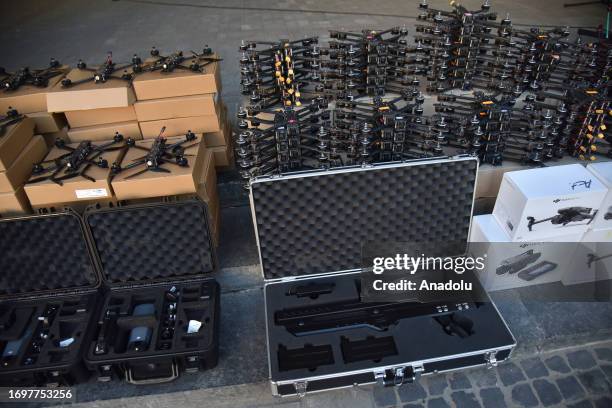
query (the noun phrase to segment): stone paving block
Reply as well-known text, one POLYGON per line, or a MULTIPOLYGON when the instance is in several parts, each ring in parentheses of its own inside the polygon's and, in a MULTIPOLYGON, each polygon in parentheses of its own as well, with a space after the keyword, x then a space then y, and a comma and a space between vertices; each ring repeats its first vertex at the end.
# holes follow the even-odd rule
POLYGON ((608 408, 612 407, 612 398, 608 397, 601 397, 603 398, 596 399, 594 402, 595 407, 598 408, 608 408))
POLYGON ((529 384, 518 384, 512 389, 511 394, 512 399, 513 403, 518 406, 530 408, 531 407, 535 407, 539 405, 539 402, 529 384))
POLYGON ((482 401, 483 408, 502 408, 507 406, 505 402, 503 394, 499 388, 488 388, 480 390, 480 397, 482 401))
POLYGON ((491 369, 483 369, 479 370, 474 370, 467 375, 471 378, 473 384, 478 387, 482 388, 483 387, 492 387, 498 385, 497 370, 491 369))
POLYGON ((545 377, 549 375, 549 371, 548 370, 542 361, 539 357, 535 357, 523 360, 520 363, 526 375, 530 378, 538 378, 545 377))
POLYGON ((389 388, 385 387, 374 387, 372 395, 375 403, 377 407, 396 406, 397 404, 397 395, 393 387, 389 388))
POLYGON ((560 373, 564 373, 565 374, 570 372, 571 370, 570 368, 562 357, 557 355, 546 359, 545 362, 549 369, 560 373))
POLYGON ((567 359, 571 367, 575 369, 588 369, 593 367, 597 364, 594 358, 587 350, 580 350, 567 353, 567 359))
POLYGON ((515 384, 518 382, 525 380, 525 377, 521 370, 515 363, 511 362, 507 362, 498 366, 498 373, 502 382, 506 386, 510 386, 515 384))
POLYGON ((426 377, 425 385, 428 390, 430 396, 435 396, 442 395, 444 391, 448 388, 448 382, 446 376, 442 374, 438 375, 434 374, 426 377))
POLYGON ((561 393, 566 400, 573 400, 578 398, 584 396, 585 393, 583 388, 575 377, 571 376, 562 378, 556 380, 557 385, 561 393))
POLYGON ((600 360, 607 361, 611 361, 612 363, 612 348, 595 348, 595 353, 598 359, 600 360))
POLYGON ((560 403, 562 399, 561 393, 559 391, 556 386, 549 381, 545 379, 537 379, 533 381, 533 386, 540 400, 544 406, 551 406, 560 403))
POLYGON ((607 365, 607 364, 605 365, 601 365, 600 367, 604 372, 608 378, 611 383, 612 383, 612 365, 607 365))
POLYGON ((450 408, 450 406, 447 401, 446 401, 442 398, 433 398, 435 399, 430 399, 427 403, 427 408, 450 408))
POLYGON ((588 400, 582 400, 582 401, 572 404, 567 405, 567 408, 591 408, 593 407, 592 403, 588 400))
POLYGON ((412 402, 426 398, 427 394, 425 390, 421 384, 417 382, 413 383, 405 384, 398 388, 397 387, 397 392, 401 401, 404 402, 412 402))
POLYGON ((455 372, 448 378, 451 388, 454 390, 471 389, 472 385, 468 377, 464 373, 460 372, 455 372))
POLYGON ((476 398, 474 394, 470 392, 460 391, 456 391, 451 394, 451 398, 457 407, 466 408, 480 408, 481 405, 476 398))
POLYGON ((589 394, 608 394, 612 392, 612 389, 605 375, 601 369, 594 369, 589 371, 583 372, 576 374, 581 383, 589 394))

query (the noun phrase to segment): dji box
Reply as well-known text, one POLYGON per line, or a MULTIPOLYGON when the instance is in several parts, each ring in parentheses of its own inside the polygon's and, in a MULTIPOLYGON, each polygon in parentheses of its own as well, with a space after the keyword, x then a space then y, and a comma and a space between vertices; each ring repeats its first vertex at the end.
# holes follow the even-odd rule
POLYGON ((590 230, 584 235, 581 243, 577 247, 563 277, 562 282, 565 286, 576 284, 606 280, 612 279, 612 228, 608 229, 590 230))
POLYGON ((603 200, 598 212, 591 224, 591 229, 597 230, 598 229, 612 229, 612 162, 599 162, 601 163, 588 164, 587 169, 594 175, 606 186, 608 190, 607 194, 603 200))
POLYGON ((485 258, 485 268, 478 272, 479 279, 487 291, 494 291, 560 281, 565 275, 565 269, 583 234, 558 235, 543 242, 513 242, 492 214, 487 214, 473 217, 470 240, 470 251, 473 256, 485 258))
POLYGON ((545 240, 556 237, 585 233, 598 211, 602 202, 608 191, 601 181, 583 166, 578 164, 558 166, 524 170, 505 173, 500 188, 493 212, 493 214, 513 242, 545 240))

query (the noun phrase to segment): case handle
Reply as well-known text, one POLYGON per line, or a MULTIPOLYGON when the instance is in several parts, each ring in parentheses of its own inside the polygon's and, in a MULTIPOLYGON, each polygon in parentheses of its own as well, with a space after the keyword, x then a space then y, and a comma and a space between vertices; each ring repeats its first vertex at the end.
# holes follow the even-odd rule
POLYGON ((127 382, 131 384, 137 385, 141 385, 156 384, 170 382, 174 380, 179 377, 179 372, 177 364, 173 361, 170 368, 170 373, 168 376, 160 377, 156 377, 140 379, 135 379, 133 373, 133 367, 129 366, 125 367, 125 377, 127 382))

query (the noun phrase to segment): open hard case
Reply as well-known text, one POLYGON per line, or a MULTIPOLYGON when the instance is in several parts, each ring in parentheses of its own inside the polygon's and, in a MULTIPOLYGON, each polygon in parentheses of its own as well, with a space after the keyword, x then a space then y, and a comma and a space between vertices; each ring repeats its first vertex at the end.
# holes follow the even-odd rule
POLYGON ((209 225, 208 210, 206 204, 196 199, 186 199, 173 202, 131 205, 114 208, 91 209, 85 212, 84 219, 103 281, 108 288, 96 317, 97 325, 86 347, 85 362, 97 375, 99 381, 107 381, 113 378, 122 378, 133 384, 146 384, 170 381, 179 376, 181 372, 193 372, 214 367, 218 357, 219 303, 220 292, 217 282, 209 276, 215 269, 216 263, 209 225))
POLYGON ((90 374, 83 363, 82 355, 84 340, 92 325, 100 283, 87 243, 82 221, 76 213, 67 210, 56 214, 23 217, 0 220, 0 353, 0 386, 28 385, 33 386, 69 385, 87 379, 90 374))
POLYGON ((397 385, 413 381, 421 375, 486 364, 491 365, 508 358, 515 344, 514 338, 495 306, 478 285, 486 300, 468 309, 465 304, 422 303, 402 304, 397 314, 385 325, 357 324, 363 316, 379 322, 380 310, 361 301, 360 279, 366 272, 362 267, 362 248, 365 242, 417 242, 468 241, 478 164, 474 157, 455 157, 373 165, 335 170, 316 171, 257 178, 250 183, 251 205, 264 278, 269 368, 273 394, 285 396, 355 385, 379 382, 385 385, 397 385), (447 331, 448 325, 470 321, 469 332, 459 336, 447 331))

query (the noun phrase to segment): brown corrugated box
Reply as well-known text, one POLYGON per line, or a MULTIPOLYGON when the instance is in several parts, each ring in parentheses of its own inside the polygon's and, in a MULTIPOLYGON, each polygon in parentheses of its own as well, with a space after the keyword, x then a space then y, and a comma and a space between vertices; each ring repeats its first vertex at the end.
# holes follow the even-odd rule
POLYGON ((217 180, 215 167, 214 156, 210 150, 206 148, 206 153, 198 187, 197 190, 197 195, 208 205, 209 219, 209 224, 212 231, 213 241, 215 246, 218 246, 220 225, 220 207, 217 186, 217 180))
POLYGON ((44 157, 47 152, 48 148, 43 137, 39 135, 33 137, 17 158, 9 169, 0 173, 0 193, 12 192, 21 188, 31 175, 34 164, 40 162, 44 157))
POLYGON ((204 94, 214 93, 218 93, 221 87, 219 62, 215 62, 204 67, 203 72, 193 72, 189 70, 181 70, 177 69, 172 72, 166 73, 160 71, 148 72, 137 75, 133 82, 134 89, 138 100, 145 100, 204 94))
POLYGON ((0 171, 3 171, 9 168, 32 138, 34 134, 34 121, 29 118, 25 118, 18 122, 5 128, 4 134, 0 139, 0 171))
POLYGON ((63 128, 56 132, 43 134, 42 136, 43 136, 46 142, 48 147, 52 147, 54 146, 57 139, 61 139, 65 141, 66 143, 70 143, 70 141, 68 135, 68 128, 69 127, 65 126, 63 128))
POLYGON ((118 132, 126 138, 131 138, 135 140, 141 140, 142 138, 138 122, 132 121, 130 122, 114 123, 76 128, 72 128, 68 130, 68 136, 71 142, 75 143, 82 141, 105 141, 112 140, 116 132, 118 132))
MULTIPOLYGON (((64 78, 64 74, 61 74, 49 79, 47 87, 42 88, 29 85, 20 86, 17 90, 0 92, 0 112, 4 113, 9 110, 9 107, 16 109, 19 113, 24 114, 47 111, 47 93, 64 78)), ((69 72, 69 66, 63 66, 57 69, 69 72)))
POLYGON ((220 146, 231 145, 231 123, 227 120, 226 116, 226 110, 223 105, 220 115, 220 123, 221 128, 219 131, 207 133, 204 134, 204 140, 208 148, 209 147, 215 147, 220 146))
MULTIPOLYGON (((80 176, 65 180, 61 186, 52 181, 47 180, 25 185, 25 191, 33 207, 47 207, 67 203, 85 201, 83 202, 107 201, 113 196, 109 180, 110 176, 110 164, 114 162, 118 155, 119 151, 109 151, 100 156, 109 162, 109 168, 101 168, 97 166, 92 166, 88 169, 86 174, 95 180, 93 182, 80 176)), ((53 160, 67 153, 66 150, 53 147, 44 160, 53 160)), ((41 177, 38 175, 33 175, 30 179, 41 177)), ((75 148, 78 144, 67 145, 75 148)), ((58 176, 66 174, 62 172, 58 176)))
POLYGON ((175 136, 185 135, 189 130, 195 133, 206 133, 220 131, 220 125, 218 115, 205 115, 203 116, 181 118, 167 119, 143 122, 139 122, 143 138, 148 139, 157 137, 161 128, 165 126, 166 128, 165 135, 170 137, 175 136))
POLYGON ((26 115, 34 121, 35 125, 34 130, 36 134, 42 134, 58 132, 64 127, 66 126, 66 121, 64 115, 61 113, 51 113, 46 111, 44 112, 40 112, 30 113, 26 115))
POLYGON ((72 128, 83 127, 123 122, 136 121, 136 113, 133 106, 126 106, 124 107, 108 108, 84 110, 65 111, 66 118, 70 127, 72 128))
MULTIPOLYGON (((134 92, 128 81, 117 79, 110 79, 105 82, 96 83, 92 81, 70 86, 65 88, 59 83, 54 86, 47 94, 47 110, 50 112, 62 112, 80 110, 96 109, 120 107, 125 107, 133 104, 135 100, 134 92)), ((94 76, 92 72, 73 69, 66 76, 66 78, 75 81, 94 76)))
MULTIPOLYGON (((171 173, 146 171, 139 175, 133 176, 144 169, 144 165, 138 166, 120 173, 113 178, 112 187, 118 200, 128 200, 195 193, 198 186, 206 151, 205 143, 201 143, 202 136, 197 134, 197 139, 191 142, 187 141, 183 146, 193 146, 185 149, 185 154, 194 156, 187 156, 189 167, 182 167, 169 163, 163 166, 171 173)), ((139 149, 129 149, 123 161, 123 165, 147 153, 139 149)), ((155 141, 150 139, 137 142, 138 146, 149 148, 155 141)), ((185 139, 182 137, 166 139, 169 145, 185 139)))
POLYGON ((225 145, 227 146, 223 146, 209 147, 209 148, 213 153, 215 157, 215 163, 217 168, 224 169, 232 168, 234 165, 234 157, 233 150, 231 146, 225 145))
POLYGON ((134 104, 135 114, 139 122, 165 119, 178 118, 208 115, 214 115, 217 113, 216 108, 216 94, 206 94, 202 95, 198 95, 138 101, 134 104))
POLYGON ((10 216, 27 214, 31 212, 31 207, 23 188, 21 188, 14 192, 0 193, 0 215, 5 217, 10 216))

